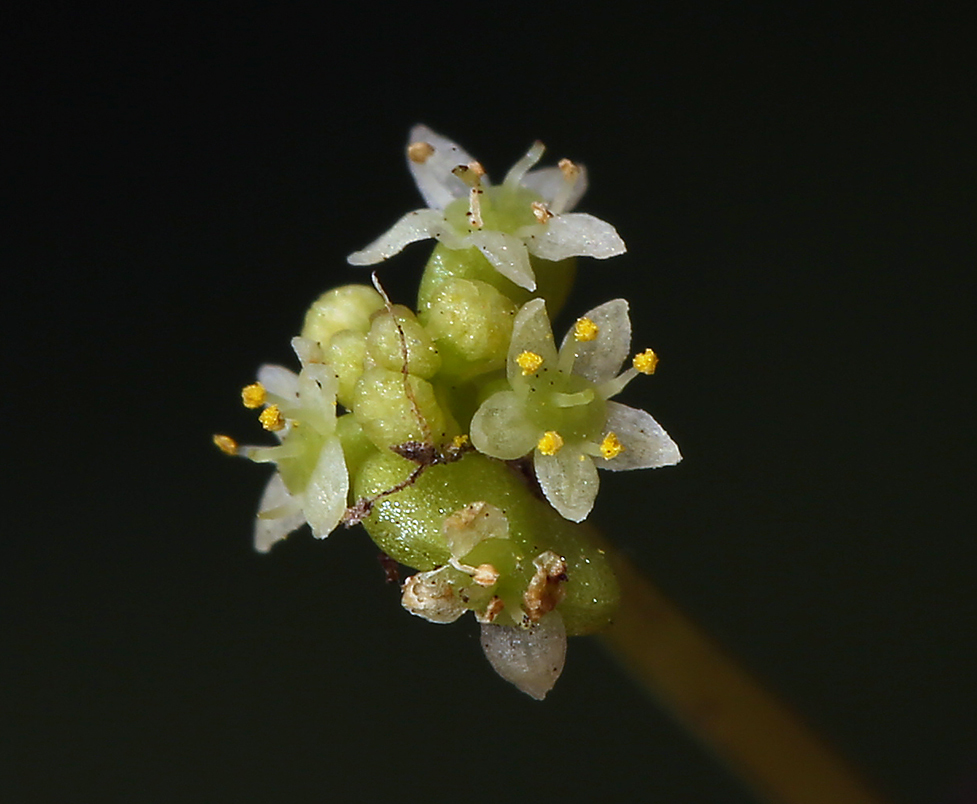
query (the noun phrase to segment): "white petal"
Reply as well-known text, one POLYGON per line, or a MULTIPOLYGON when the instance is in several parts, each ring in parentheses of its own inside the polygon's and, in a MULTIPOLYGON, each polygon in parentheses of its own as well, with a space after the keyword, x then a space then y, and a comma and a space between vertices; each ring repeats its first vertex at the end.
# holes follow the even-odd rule
POLYGON ((284 400, 296 400, 298 392, 298 376, 292 371, 280 365, 266 364, 260 367, 257 377, 259 383, 265 388, 267 392, 284 400))
MULTIPOLYGON (((547 204, 551 204, 563 188, 566 180, 562 171, 558 166, 529 171, 522 180, 522 185, 538 193, 547 204)), ((579 165, 580 173, 564 204, 564 208, 558 212, 569 212, 579 201, 587 189, 588 183, 586 167, 579 165)))
POLYGON ((275 472, 270 479, 264 491, 259 504, 259 513, 255 520, 254 537, 254 549, 259 552, 268 552, 273 544, 301 526, 305 521, 298 500, 289 494, 279 474, 275 472), (274 516, 262 516, 266 513, 274 513, 274 516))
POLYGON ((576 522, 584 520, 592 510, 599 486, 599 478, 592 458, 567 445, 551 456, 544 455, 537 449, 534 456, 534 464, 536 475, 542 490, 553 507, 566 519, 576 522))
POLYGON ((573 351, 576 355, 573 365, 573 373, 583 377, 598 385, 615 377, 628 354, 630 348, 631 332, 627 301, 623 299, 615 299, 586 312, 582 317, 590 320, 597 325, 598 331, 596 338, 590 341, 577 341, 572 327, 568 332, 561 345, 561 355, 568 351, 573 351))
POLYGON ((453 559, 462 560, 479 544, 488 539, 509 539, 508 519, 502 510, 484 501, 475 501, 446 517, 442 529, 453 559))
POLYGON ((423 162, 416 162, 408 157, 408 165, 420 192, 429 208, 441 210, 455 199, 467 196, 470 188, 450 172, 456 167, 470 163, 475 160, 460 146, 423 125, 416 125, 411 129, 408 145, 420 142, 425 142, 432 146, 435 151, 423 162))
POLYGON ((335 431, 336 411, 336 401, 338 389, 338 380, 332 368, 324 364, 315 363, 305 366, 299 376, 299 392, 303 410, 301 415, 311 419, 310 423, 322 434, 330 434, 335 431))
POLYGON ((303 366, 312 363, 322 363, 324 359, 321 346, 317 341, 299 336, 292 337, 291 343, 293 350, 303 366))
POLYGON ((543 360, 542 368, 555 370, 558 364, 558 357, 553 339, 552 330, 543 298, 529 300, 518 312, 514 320, 513 329, 507 360, 507 375, 514 388, 527 383, 517 360, 523 352, 531 352, 540 356, 543 360))
POLYGON ((424 239, 437 237, 448 226, 439 210, 421 209, 407 213, 392 227, 364 249, 350 254, 346 259, 351 265, 362 266, 376 264, 398 253, 409 244, 424 239))
POLYGON ((472 419, 470 427, 472 444, 482 453, 503 460, 514 460, 526 455, 533 450, 539 437, 538 430, 525 417, 522 404, 516 393, 511 391, 501 391, 492 396, 482 404, 472 419))
POLYGON ((625 253, 626 246, 614 228, 608 223, 586 213, 571 213, 556 216, 544 224, 526 228, 525 232, 531 229, 531 236, 525 239, 528 249, 534 256, 553 261, 561 260, 573 256, 588 256, 602 259, 625 253))
POLYGON ((467 610, 467 606, 459 597, 450 581, 453 571, 451 567, 445 566, 435 570, 418 573, 408 578, 403 586, 402 605, 406 610, 415 615, 434 623, 443 624, 455 621, 467 610))
POLYGON ((651 415, 644 411, 614 402, 608 402, 608 418, 605 430, 614 432, 625 449, 617 457, 608 460, 600 457, 593 459, 597 466, 603 469, 617 471, 646 468, 654 468, 676 464, 680 461, 682 457, 676 444, 651 415))
POLYGON ((325 538, 337 527, 345 511, 348 489, 348 474, 339 438, 327 438, 324 444, 317 463, 303 496, 303 512, 316 538, 325 538))
POLYGON ((566 631, 561 617, 555 610, 542 618, 539 623, 528 628, 504 626, 482 623, 481 628, 481 642, 483 650, 493 668, 499 675, 533 698, 541 701, 552 688, 562 672, 566 651, 566 631))
POLYGON ((531 291, 535 291, 536 285, 535 278, 530 263, 526 246, 522 240, 512 235, 500 231, 490 230, 473 231, 466 239, 468 244, 477 247, 497 271, 517 285, 531 291))

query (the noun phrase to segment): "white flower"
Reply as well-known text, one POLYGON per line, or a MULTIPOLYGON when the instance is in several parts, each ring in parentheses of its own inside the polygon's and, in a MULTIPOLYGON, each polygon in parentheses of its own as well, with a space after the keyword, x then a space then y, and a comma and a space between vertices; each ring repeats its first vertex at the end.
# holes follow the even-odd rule
POLYGON ((265 552, 276 542, 307 522, 316 538, 325 538, 339 523, 345 511, 349 481, 341 443, 336 431, 336 395, 338 382, 331 369, 320 363, 307 363, 298 375, 279 365, 263 365, 258 373, 258 382, 244 389, 243 396, 246 407, 263 407, 260 419, 264 427, 276 435, 281 443, 271 447, 249 446, 237 448, 238 453, 256 462, 272 462, 278 465, 263 494, 255 524, 254 543, 256 551, 265 552))
POLYGON ((570 521, 583 521, 593 507, 599 483, 596 469, 625 470, 672 465, 682 460, 677 445, 648 413, 609 400, 639 373, 652 373, 656 359, 650 349, 634 358, 634 367, 617 376, 630 347, 630 324, 627 301, 619 298, 592 309, 576 322, 557 353, 543 299, 534 299, 524 305, 516 316, 507 362, 507 377, 511 389, 497 392, 481 405, 471 423, 471 441, 478 450, 497 459, 516 460, 532 452, 536 475, 543 493, 558 512, 570 521))
POLYGON ((412 129, 407 151, 408 164, 428 208, 411 211, 366 248, 350 255, 347 260, 354 265, 372 265, 395 255, 412 242, 433 237, 452 250, 477 248, 497 271, 521 287, 533 291, 537 287, 529 255, 554 262, 575 256, 590 256, 602 259, 624 253, 625 244, 611 225, 589 214, 569 212, 586 190, 586 169, 563 159, 558 167, 530 171, 543 154, 544 146, 537 141, 511 169, 500 186, 491 186, 480 164, 456 144, 420 124, 412 129))

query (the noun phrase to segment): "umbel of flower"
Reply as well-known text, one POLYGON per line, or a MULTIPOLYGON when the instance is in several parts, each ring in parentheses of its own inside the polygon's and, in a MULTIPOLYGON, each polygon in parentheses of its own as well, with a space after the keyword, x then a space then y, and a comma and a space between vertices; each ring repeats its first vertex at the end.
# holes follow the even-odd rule
POLYGON ((630 324, 627 301, 618 298, 591 310, 578 320, 557 351, 543 299, 535 299, 525 304, 516 316, 507 362, 508 389, 496 392, 481 405, 471 423, 471 441, 480 452, 504 460, 515 460, 531 453, 536 476, 547 499, 565 518, 578 522, 586 518, 594 505, 599 483, 596 469, 623 470, 659 467, 677 463, 682 458, 676 444, 648 413, 609 400, 639 373, 652 373, 657 359, 649 349, 635 357, 632 368, 618 375, 630 347, 630 324))
POLYGON ((408 165, 428 208, 411 211, 369 246, 347 257, 352 265, 373 265, 395 255, 412 242, 432 237, 451 250, 477 249, 496 271, 523 289, 536 290, 536 281, 529 255, 548 261, 558 261, 577 256, 589 256, 603 259, 624 253, 625 245, 613 226, 591 215, 570 212, 587 187, 585 168, 563 159, 557 167, 531 170, 545 150, 539 141, 511 168, 500 186, 493 186, 481 165, 455 143, 419 124, 412 129, 407 150, 408 165))
POLYGON ((320 363, 311 363, 304 366, 298 375, 279 365, 263 365, 259 371, 257 382, 242 389, 242 401, 247 408, 260 409, 259 421, 280 440, 277 446, 237 446, 228 436, 215 436, 215 442, 226 452, 243 456, 260 463, 276 463, 277 471, 270 479, 262 496, 255 524, 254 541, 256 551, 265 552, 276 542, 307 522, 316 538, 325 538, 339 523, 345 510, 349 481, 341 443, 336 431, 336 398, 337 380, 331 369, 320 363))

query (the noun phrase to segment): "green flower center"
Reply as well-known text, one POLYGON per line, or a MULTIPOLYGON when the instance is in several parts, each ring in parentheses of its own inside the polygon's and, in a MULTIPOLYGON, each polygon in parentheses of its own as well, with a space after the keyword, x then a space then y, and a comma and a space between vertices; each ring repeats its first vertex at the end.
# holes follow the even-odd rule
MULTIPOLYGON (((483 187, 479 199, 480 212, 484 230, 494 230, 513 234, 521 228, 538 222, 533 212, 532 203, 542 203, 542 198, 534 192, 523 187, 508 187, 504 186, 483 187)), ((474 228, 470 222, 470 198, 466 196, 450 203, 444 210, 445 219, 454 227, 460 231, 466 231, 474 228)))
POLYGON ((606 401, 597 393, 595 385, 583 377, 544 367, 526 389, 524 399, 526 416, 540 429, 557 431, 565 441, 600 441, 607 416, 606 401))

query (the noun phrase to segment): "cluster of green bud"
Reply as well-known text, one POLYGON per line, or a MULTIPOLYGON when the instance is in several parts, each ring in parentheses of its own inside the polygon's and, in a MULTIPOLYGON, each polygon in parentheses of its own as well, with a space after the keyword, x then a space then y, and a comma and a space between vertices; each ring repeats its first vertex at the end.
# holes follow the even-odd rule
POLYGON ((558 168, 530 171, 544 150, 537 142, 498 187, 490 185, 483 169, 454 143, 418 126, 407 149, 408 163, 430 208, 409 213, 375 243, 350 257, 352 264, 378 263, 423 236, 438 240, 420 283, 416 312, 390 301, 377 281, 331 289, 314 302, 293 345, 303 367, 298 375, 267 365, 243 394, 246 407, 261 408, 260 423, 281 442, 275 447, 240 447, 227 436, 214 437, 222 450, 278 465, 259 508, 255 545, 262 550, 306 521, 320 538, 339 526, 361 523, 382 552, 415 572, 403 585, 403 606, 431 622, 451 622, 470 610, 481 624, 483 647, 495 670, 531 695, 543 698, 562 669, 566 636, 591 633, 607 625, 619 600, 616 580, 586 521, 598 491, 597 468, 616 470, 668 465, 680 459, 674 443, 648 414, 608 400, 636 375, 652 373, 656 359, 650 349, 634 358, 632 369, 618 373, 631 345, 627 303, 615 299, 584 314, 557 350, 549 323, 569 295, 578 255, 605 258, 625 250, 613 227, 591 216, 568 211, 584 189, 585 172, 565 159, 558 168))

